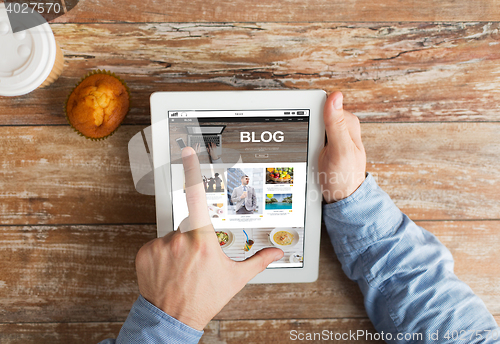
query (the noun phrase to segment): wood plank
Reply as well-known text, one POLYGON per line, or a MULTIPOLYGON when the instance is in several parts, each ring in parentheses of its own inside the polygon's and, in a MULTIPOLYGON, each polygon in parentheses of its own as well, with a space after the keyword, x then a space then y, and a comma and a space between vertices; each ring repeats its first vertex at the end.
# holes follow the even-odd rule
MULTIPOLYGON (((322 333, 325 329, 333 340, 327 342, 334 343, 361 343, 381 343, 375 340, 376 331, 368 318, 359 319, 321 319, 307 320, 301 319, 273 320, 211 321, 204 330, 204 334, 199 344, 218 344, 223 343, 227 344, 254 343, 288 343, 300 333, 305 339, 308 332, 314 337, 314 333, 322 333), (366 334, 355 341, 351 340, 335 340, 335 336, 348 338, 348 334, 357 333, 361 331, 370 333, 374 339, 370 340, 370 335, 366 334)), ((86 322, 82 323, 24 323, 0 324, 0 338, 4 344, 28 344, 32 343, 41 344, 66 343, 70 342, 76 344, 96 343, 107 338, 116 338, 123 323, 91 323, 86 322)), ((310 340, 314 343, 326 342, 318 340, 310 340)), ((500 324, 500 317, 495 317, 496 322, 500 324)))
MULTIPOLYGON (((116 338, 123 324, 122 322, 83 322, 79 323, 0 323, 0 342, 3 344, 43 344, 66 343, 81 344, 97 343, 108 338, 116 338)), ((204 330, 204 335, 200 343, 206 343, 214 339, 222 338, 218 334, 219 326, 219 321, 211 321, 204 330)))
POLYGON ((19 226, 1 227, 0 256, 3 263, 0 269, 0 322, 64 322, 79 321, 83 322, 102 321, 124 321, 132 305, 138 297, 138 290, 135 272, 135 256, 142 245, 156 237, 156 226, 152 225, 144 226, 132 225, 108 226, 103 227, 81 226, 57 226, 51 227, 41 226, 25 227, 19 226))
MULTIPOLYGON (((228 344, 251 343, 275 343, 279 344, 299 341, 300 342, 304 341, 308 343, 361 343, 365 344, 378 343, 386 343, 382 340, 378 340, 380 337, 369 319, 366 318, 362 319, 326 319, 304 320, 300 319, 274 320, 234 321, 220 321, 220 335, 212 341, 212 337, 207 335, 202 337, 202 343, 224 343, 228 344), (360 337, 355 337, 356 333, 360 337), (313 338, 308 341, 307 338, 313 338)), ((407 337, 407 339, 412 338, 415 340, 406 342, 420 342, 417 333, 414 337, 407 337)), ((500 323, 500 317, 496 317, 497 322, 500 323)), ((413 334, 406 335, 413 336, 413 334)))
POLYGON ((414 220, 461 219, 498 219, 500 212, 500 181, 495 172, 500 170, 500 162, 498 158, 500 151, 500 125, 496 123, 488 123, 480 124, 474 123, 435 124, 370 124, 362 125, 362 134, 367 154, 367 170, 375 175, 380 185, 391 197, 402 211, 414 220))
POLYGON ((108 323, 102 323, 84 322, 82 323, 22 323, 0 324, 0 342, 3 344, 43 344, 66 343, 72 343, 76 344, 81 343, 97 343, 107 338, 116 338, 122 325, 122 322, 108 323))
POLYGON ((484 23, 409 23, 405 24, 385 23, 311 23, 289 24, 270 23, 200 24, 191 23, 181 24, 152 23, 138 24, 55 24, 51 26, 65 54, 65 69, 62 76, 50 87, 37 90, 28 95, 14 98, 0 97, 0 125, 66 124, 63 108, 66 98, 80 78, 88 72, 99 68, 111 70, 121 76, 132 89, 132 108, 126 120, 128 124, 150 124, 149 96, 156 91, 267 89, 323 89, 327 91, 342 90, 345 95, 346 108, 354 112, 364 121, 500 121, 498 97, 500 92, 500 48, 499 23, 484 23))
MULTIPOLYGON (((0 260, 5 263, 0 267, 0 323, 35 322, 97 322, 124 321, 138 294, 135 274, 134 259, 139 248, 156 235, 155 226, 122 225, 118 226, 16 226, 0 227, 0 260)), ((320 256, 320 276, 317 282, 301 284, 248 285, 217 315, 216 320, 233 320, 362 318, 366 317, 360 291, 355 283, 346 278, 334 253, 327 234, 323 232, 320 256)), ((455 258, 457 276, 470 285, 476 294, 481 297, 492 314, 500 316, 500 268, 497 263, 500 259, 500 253, 495 248, 500 246, 500 236, 497 231, 500 221, 461 221, 443 222, 420 222, 424 227, 433 232, 447 245, 455 258)))
MULTIPOLYGON (((294 335, 318 332, 325 330, 340 334, 354 332, 361 330, 376 333, 369 319, 332 319, 310 320, 292 320, 225 321, 211 321, 204 330, 204 334, 199 344, 203 344, 260 343, 290 343, 290 332, 294 335)), ((32 343, 41 344, 66 343, 83 344, 96 343, 107 338, 116 338, 122 324, 118 323, 16 323, 12 324, 0 324, 0 339, 3 344, 28 344, 32 343)), ((352 341, 329 341, 335 343, 355 343, 352 341)), ((363 341, 363 343, 380 343, 380 341, 363 341)))
POLYGON ((204 343, 217 343, 236 344, 245 342, 250 343, 288 343, 301 340, 310 343, 319 343, 323 342, 336 343, 384 343, 384 341, 378 341, 373 339, 373 335, 377 333, 369 319, 329 319, 307 320, 302 319, 272 320, 232 321, 220 321, 220 333, 218 337, 214 338, 211 336, 202 337, 204 343), (359 340, 349 340, 349 334, 358 333, 358 331, 368 332, 367 337, 360 337, 359 340), (340 336, 335 341, 335 335, 340 336), (344 334, 344 340, 341 339, 344 334))
POLYGON ((128 141, 143 127, 123 126, 111 137, 103 141, 95 142, 77 135, 70 127, 1 127, 0 148, 2 169, 0 173, 0 196, 2 200, 0 219, 2 224, 87 223, 155 223, 155 212, 154 197, 139 194, 134 188, 128 156, 128 141))
MULTIPOLYGON (((115 135, 104 141, 94 142, 76 135, 69 127, 50 126, 46 127, 0 127, 0 153, 1 159, 0 184, 2 203, 0 210, 0 219, 3 224, 44 224, 155 223, 154 197, 141 195, 134 188, 128 158, 128 140, 141 130, 142 126, 122 126, 115 135)), ((413 219, 432 220, 475 219, 498 219, 500 212, 499 178, 492 172, 500 170, 498 155, 500 151, 500 123, 452 123, 440 124, 426 123, 384 124, 366 123, 361 126, 368 159, 367 169, 374 174, 383 188, 394 200, 399 207, 413 219)))
POLYGON ((500 11, 497 3, 493 0, 477 0, 473 2, 464 0, 447 1, 431 0, 422 0, 417 2, 409 0, 387 0, 376 2, 365 0, 350 0, 346 1, 336 0, 310 0, 306 1, 290 0, 277 2, 269 0, 249 1, 240 0, 204 1, 200 0, 184 1, 170 1, 166 4, 159 0, 152 0, 141 2, 140 6, 130 0, 121 2, 119 8, 111 1, 86 0, 79 3, 77 7, 56 21, 63 22, 176 22, 315 22, 348 21, 366 22, 371 21, 500 21, 500 11))

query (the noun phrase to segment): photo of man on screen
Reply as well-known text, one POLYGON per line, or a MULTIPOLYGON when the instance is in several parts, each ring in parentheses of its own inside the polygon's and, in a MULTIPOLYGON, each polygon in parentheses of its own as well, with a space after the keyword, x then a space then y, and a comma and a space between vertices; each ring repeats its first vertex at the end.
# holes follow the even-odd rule
POLYGON ((235 208, 236 214, 253 214, 256 208, 257 204, 257 200, 254 188, 248 185, 250 180, 249 176, 244 174, 241 178, 241 185, 235 188, 234 189, 231 198, 232 203, 235 204, 235 208))

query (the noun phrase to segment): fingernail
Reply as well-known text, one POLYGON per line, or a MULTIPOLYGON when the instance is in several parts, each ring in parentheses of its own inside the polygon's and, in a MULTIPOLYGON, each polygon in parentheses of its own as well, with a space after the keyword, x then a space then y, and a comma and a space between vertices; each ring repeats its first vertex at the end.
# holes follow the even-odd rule
POLYGON ((183 157, 187 157, 196 153, 194 151, 192 148, 188 147, 184 147, 182 150, 181 156, 183 157))
POLYGON ((283 254, 279 253, 280 254, 276 255, 273 261, 277 261, 281 259, 283 256, 283 254))
POLYGON ((343 104, 342 103, 342 99, 343 101, 342 97, 337 97, 339 98, 336 98, 333 104, 334 108, 337 110, 343 109, 342 108, 343 104))

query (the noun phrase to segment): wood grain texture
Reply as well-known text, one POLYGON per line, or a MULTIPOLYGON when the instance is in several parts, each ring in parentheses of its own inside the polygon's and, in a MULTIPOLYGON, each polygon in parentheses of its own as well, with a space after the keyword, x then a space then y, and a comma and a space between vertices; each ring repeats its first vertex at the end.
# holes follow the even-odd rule
MULTIPOLYGON (((135 273, 134 259, 139 247, 156 236, 155 225, 117 225, 95 226, 16 226, 0 227, 0 260, 5 263, 0 268, 0 323, 35 322, 101 322, 124 321, 138 294, 135 273)), ((263 320, 355 318, 366 318, 360 291, 355 283, 346 278, 333 251, 328 235, 323 231, 320 256, 320 278, 314 283, 298 284, 248 285, 217 315, 216 320, 263 320)), ((456 261, 455 267, 458 277, 470 285, 494 315, 500 315, 500 268, 496 262, 500 261, 500 237, 497 230, 500 221, 419 222, 419 224, 436 234, 450 250, 456 261)))
MULTIPOLYGON (((67 126, 49 126, 45 127, 0 127, 0 195, 2 202, 0 209, 0 220, 2 224, 68 224, 155 223, 154 197, 141 195, 135 190, 131 175, 127 149, 129 139, 141 130, 143 126, 122 126, 115 135, 105 141, 95 142, 80 137, 67 126)), ((402 123, 386 124, 366 123, 361 126, 367 154, 367 170, 373 173, 383 188, 395 201, 398 206, 413 219, 432 220, 475 219, 498 219, 500 212, 500 181, 496 174, 500 169, 500 123, 402 123)))
MULTIPOLYGON (((212 336, 202 336, 202 343, 222 343, 229 344, 252 343, 278 343, 276 344, 301 342, 314 343, 335 343, 350 344, 361 343, 365 344, 380 343, 386 343, 385 341, 377 340, 376 333, 377 333, 369 319, 325 319, 303 320, 299 319, 277 320, 233 321, 220 321, 220 334, 216 340, 212 341, 212 336), (356 331, 363 331, 364 335, 357 339, 353 339, 348 334, 360 333, 356 331), (325 339, 321 340, 321 335, 326 330, 330 339, 325 339), (315 339, 309 340, 305 340, 308 333, 312 336, 316 335, 315 339), (304 339, 300 341, 298 336, 299 332, 304 339), (344 339, 335 339, 335 336, 343 336, 344 339)), ((422 342, 417 340, 420 337, 414 336, 415 341, 406 341, 417 343, 422 342)), ((500 324, 500 317, 496 317, 495 320, 500 324)))
POLYGON ((128 141, 143 128, 123 126, 111 137, 103 141, 95 142, 77 135, 70 127, 2 127, 0 141, 1 162, 0 179, 0 197, 2 201, 0 209, 0 223, 5 224, 19 224, 70 223, 76 224, 97 223, 155 223, 154 197, 141 195, 134 188, 128 156, 128 141))
MULTIPOLYGON (((235 344, 246 343, 251 344, 274 343, 278 344, 287 343, 294 343, 298 340, 291 340, 290 333, 295 330, 294 334, 320 333, 324 330, 334 332, 333 336, 347 334, 361 330, 372 334, 376 333, 369 319, 365 318, 358 319, 321 319, 305 320, 301 319, 277 320, 271 320, 211 321, 205 328, 199 344, 235 344)), ((43 344, 66 343, 80 344, 96 343, 107 338, 115 338, 123 324, 115 322, 87 323, 22 323, 0 324, 0 339, 3 344, 43 344)), ((335 340, 326 342, 333 343, 360 343, 361 339, 357 341, 347 340, 335 340)), ((363 340, 362 344, 383 343, 380 341, 370 341, 368 336, 368 340, 363 340)), ((307 343, 323 343, 327 341, 312 340, 307 343)), ((500 325, 500 315, 494 318, 500 325)))
MULTIPOLYGON (((362 330, 376 333, 369 319, 337 319, 303 320, 289 320, 233 321, 212 321, 205 327, 203 336, 199 344, 208 344, 273 343, 290 343, 290 331, 297 331, 297 333, 318 332, 326 330, 336 333, 346 333, 362 330)), ((80 344, 96 343, 107 338, 116 338, 122 323, 112 323, 104 322, 102 323, 24 323, 0 324, 0 340, 2 344, 28 344, 32 343, 41 344, 68 343, 80 344)), ((355 343, 352 341, 329 341, 335 343, 355 343)), ((380 343, 376 341, 364 341, 363 344, 380 343)))
POLYGON ((500 170, 500 125, 496 123, 463 123, 429 124, 362 124, 362 135, 367 154, 367 170, 374 174, 380 185, 391 197, 399 208, 411 218, 415 220, 450 219, 500 219, 500 179, 496 176, 500 170))
POLYGON ((69 322, 77 320, 82 322, 123 320, 138 296, 138 290, 135 272, 135 256, 142 245, 156 237, 156 226, 143 226, 129 225, 109 226, 102 227, 81 226, 31 227, 1 227, 0 254, 3 263, 0 269, 0 322, 69 322))
MULTIPOLYGON (((320 334, 324 331, 340 334, 359 331, 357 330, 366 331, 373 335, 376 331, 369 319, 325 319, 311 320, 292 319, 288 320, 265 320, 243 321, 220 321, 220 343, 235 344, 246 342, 251 343, 296 343, 298 338, 306 338, 308 332, 314 339, 314 333, 317 333, 315 340, 310 340, 304 341, 310 343, 319 343, 323 342, 334 343, 354 343, 359 341, 343 340, 336 340, 332 337, 333 340, 321 340, 320 334)), ((362 342, 368 344, 384 342, 372 340, 363 340, 362 342)), ((216 341, 211 341, 208 335, 205 342, 210 343, 216 343, 216 341)))
POLYGON ((20 323, 0 324, 0 342, 3 344, 48 344, 63 343, 84 344, 97 343, 107 338, 116 338, 122 325, 122 322, 108 323, 101 322, 99 323, 86 322, 82 323, 20 323))
POLYGON ((31 125, 66 124, 63 106, 68 95, 81 77, 91 70, 106 69, 115 72, 127 82, 132 92, 132 107, 125 124, 150 124, 149 96, 156 91, 224 90, 259 89, 323 89, 327 91, 343 90, 345 97, 346 108, 355 113, 364 121, 500 121, 500 44, 499 23, 475 23, 409 23, 405 24, 385 23, 309 23, 287 24, 270 23, 198 24, 194 23, 178 24, 156 23, 134 24, 53 24, 52 28, 65 55, 65 69, 62 76, 50 87, 37 90, 26 96, 12 98, 0 97, 0 125, 31 125))
POLYGON ((498 7, 498 3, 493 0, 478 0, 474 1, 460 0, 422 0, 417 2, 409 0, 387 0, 376 2, 365 0, 310 0, 304 1, 294 0, 274 1, 270 0, 248 1, 240 0, 204 1, 200 0, 186 1, 173 0, 167 3, 157 0, 148 0, 138 3, 131 0, 122 1, 119 6, 111 1, 86 0, 79 3, 77 7, 64 16, 56 20, 60 22, 198 22, 254 22, 258 21, 275 22, 316 22, 349 21, 365 22, 375 21, 500 21, 500 11, 498 7))
MULTIPOLYGON (((305 320, 301 319, 277 320, 271 320, 211 321, 205 328, 199 344, 234 344, 247 343, 251 344, 272 343, 280 344, 297 342, 297 340, 291 340, 290 333, 295 330, 294 334, 320 333, 324 330, 340 335, 361 330, 372 334, 377 333, 369 319, 365 318, 358 319, 319 319, 305 320)), ((0 339, 3 344, 43 344, 66 343, 80 344, 96 343, 107 338, 116 338, 123 323, 113 322, 90 323, 22 323, 0 324, 0 339)), ((328 343, 360 343, 360 341, 344 340, 333 340, 328 343)), ((381 343, 381 341, 364 340, 362 344, 381 343)), ((312 340, 307 343, 323 343, 326 341, 312 340)), ((500 316, 494 318, 500 325, 500 316)))

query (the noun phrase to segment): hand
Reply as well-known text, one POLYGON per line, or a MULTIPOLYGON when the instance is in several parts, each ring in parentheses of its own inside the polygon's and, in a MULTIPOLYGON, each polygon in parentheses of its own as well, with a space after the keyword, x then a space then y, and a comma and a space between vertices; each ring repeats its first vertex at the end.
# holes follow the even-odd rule
POLYGON ((365 178, 366 170, 366 155, 361 138, 359 119, 350 112, 343 110, 343 96, 341 92, 336 92, 329 96, 325 104, 324 111, 324 121, 328 143, 323 149, 320 154, 319 161, 320 180, 322 187, 322 192, 326 202, 330 203, 338 201, 347 197, 354 193, 363 182, 365 178))
POLYGON ((242 195, 241 194, 240 199, 243 199, 247 197, 247 191, 244 191, 242 195))
POLYGON ((199 154, 203 151, 202 147, 199 143, 195 143, 194 147, 192 147, 196 153, 197 154, 199 154))
POLYGON ((216 153, 216 147, 215 143, 211 142, 206 146, 207 151, 210 156, 212 160, 218 160, 219 158, 219 157, 216 153))
POLYGON ((150 241, 139 250, 136 259, 136 268, 140 293, 148 301, 168 314, 189 326, 201 331, 215 315, 256 275, 264 270, 270 263, 283 258, 283 251, 276 248, 263 249, 250 258, 242 262, 236 262, 228 258, 221 249, 207 210, 207 203, 198 159, 193 149, 187 146, 182 152, 186 185, 186 199, 190 216, 182 222, 178 230, 163 237, 150 241))

